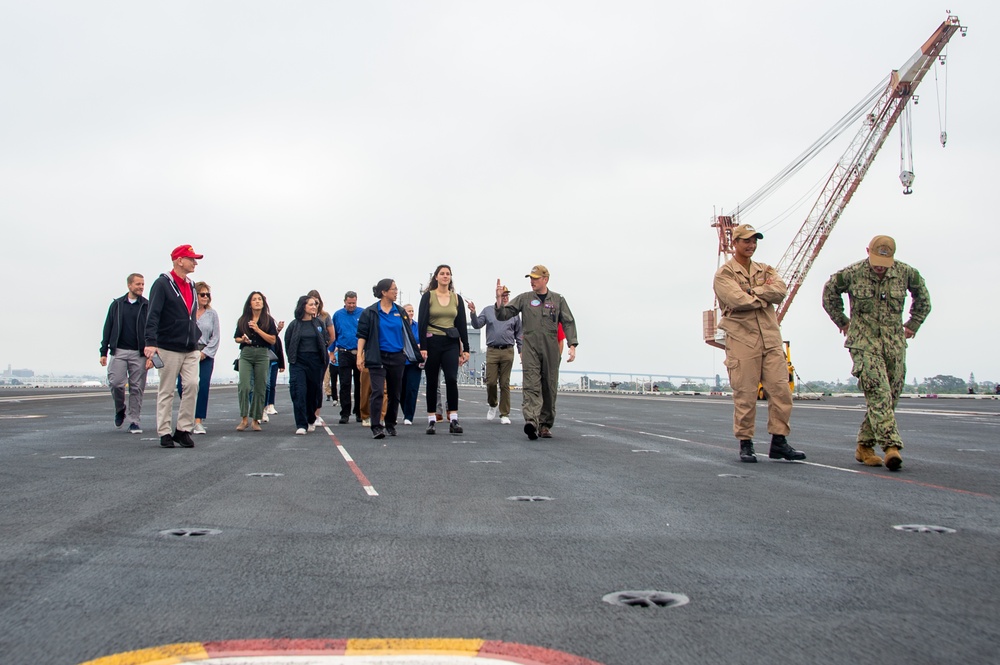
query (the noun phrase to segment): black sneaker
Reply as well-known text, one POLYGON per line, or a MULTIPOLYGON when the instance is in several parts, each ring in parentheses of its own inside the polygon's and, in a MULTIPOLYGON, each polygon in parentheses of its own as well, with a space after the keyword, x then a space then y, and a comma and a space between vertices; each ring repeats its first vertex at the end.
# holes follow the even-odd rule
POLYGON ((385 430, 388 435, 393 437, 397 436, 397 432, 394 426, 387 426, 386 425, 385 430))
POLYGON ((338 422, 342 425, 346 424, 350 421, 348 416, 341 416, 338 422))
POLYGON ((136 423, 132 423, 129 425, 128 432, 131 434, 140 434, 144 432, 141 427, 136 423))
POLYGON ((190 432, 177 429, 173 435, 173 440, 182 447, 187 448, 193 448, 195 445, 190 432))
POLYGON ((428 424, 426 431, 426 434, 431 435, 435 434, 435 421, 429 421, 428 424))
POLYGON ((752 440, 740 440, 740 461, 746 463, 756 463, 757 459, 752 440))
POLYGON ((772 439, 768 456, 772 459, 783 459, 791 461, 807 459, 805 453, 794 449, 788 444, 785 436, 781 435, 772 435, 772 439))
POLYGON ((386 430, 381 427, 372 427, 372 433, 373 439, 381 439, 385 438, 386 434, 386 430))
POLYGON ((534 423, 530 422, 526 422, 523 429, 529 440, 535 440, 538 438, 537 429, 534 423))
POLYGON ((116 428, 120 428, 123 424, 125 419, 126 412, 123 408, 123 410, 117 411, 115 415, 115 424, 116 428))
POLYGON ((160 437, 160 443, 161 447, 167 448, 171 448, 175 447, 174 440, 170 434, 165 434, 160 437))
POLYGON ((454 434, 463 434, 463 429, 460 425, 457 419, 449 420, 449 433, 454 434))

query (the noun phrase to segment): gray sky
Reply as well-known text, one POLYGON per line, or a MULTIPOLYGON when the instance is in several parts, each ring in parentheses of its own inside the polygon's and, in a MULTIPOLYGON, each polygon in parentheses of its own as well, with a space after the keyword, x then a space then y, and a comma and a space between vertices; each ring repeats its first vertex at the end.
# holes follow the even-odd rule
MULTIPOLYGON (((238 354, 229 336, 249 291, 263 290, 276 317, 290 319, 296 296, 316 287, 333 309, 352 288, 367 306, 372 285, 386 275, 398 281, 403 301, 414 301, 436 264, 449 263, 462 294, 486 306, 499 277, 516 293, 529 288, 523 275, 537 262, 552 270, 550 287, 569 298, 581 334, 575 371, 706 375, 724 374, 723 355, 701 341, 701 312, 712 305, 711 282, 717 260, 713 210, 730 210, 809 146, 893 69, 902 66, 946 16, 939 2, 884 3, 712 2, 702 6, 658 1, 574 2, 61 2, 0 0, 0 218, 4 228, 8 324, 2 327, 3 364, 48 373, 103 372, 98 364, 101 329, 110 299, 125 293, 125 275, 141 271, 149 283, 169 266, 170 249, 187 242, 206 255, 193 277, 210 282, 225 331, 219 369, 238 354)), ((947 69, 947 149, 937 143, 946 72, 927 73, 914 114, 915 194, 901 195, 898 130, 890 137, 817 261, 782 326, 802 379, 848 379, 851 364, 843 340, 820 306, 821 286, 830 273, 862 257, 873 234, 894 235, 900 259, 920 269, 931 291, 934 312, 909 348, 907 380, 940 374, 1000 381, 1000 360, 988 341, 999 327, 993 213, 983 212, 998 152, 994 93, 997 5, 979 0, 955 8, 970 36, 951 40, 947 69)), ((777 264, 817 194, 806 195, 845 149, 839 142, 747 221, 766 233, 755 258, 777 264)))

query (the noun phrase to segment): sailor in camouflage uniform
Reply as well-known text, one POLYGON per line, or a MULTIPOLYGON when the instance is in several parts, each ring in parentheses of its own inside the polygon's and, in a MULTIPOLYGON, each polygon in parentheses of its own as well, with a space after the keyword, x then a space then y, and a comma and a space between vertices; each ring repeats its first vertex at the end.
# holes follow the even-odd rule
POLYGON ((885 453, 885 466, 894 472, 902 466, 900 450, 903 446, 893 414, 904 384, 906 339, 913 337, 931 310, 928 290, 918 271, 910 266, 894 259, 896 244, 890 236, 874 237, 868 247, 868 259, 854 264, 832 275, 823 289, 823 307, 846 338, 845 346, 849 349, 853 363, 852 373, 866 397, 867 411, 857 438, 856 460, 870 466, 881 466, 883 461, 873 450, 879 444, 885 453), (910 319, 905 323, 901 322, 907 290, 911 296, 910 319), (845 291, 849 296, 851 318, 845 315, 842 295, 845 291))

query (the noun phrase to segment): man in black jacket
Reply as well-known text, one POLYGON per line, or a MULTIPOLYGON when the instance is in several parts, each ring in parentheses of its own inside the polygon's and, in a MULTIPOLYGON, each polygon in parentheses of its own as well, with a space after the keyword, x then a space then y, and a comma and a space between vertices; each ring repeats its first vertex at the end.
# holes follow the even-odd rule
POLYGON ((115 409, 115 427, 121 427, 127 418, 130 423, 128 431, 136 434, 141 433, 141 410, 148 369, 153 365, 144 355, 144 338, 148 309, 148 300, 142 296, 144 289, 144 277, 136 272, 127 277, 128 293, 112 301, 105 321, 100 352, 100 364, 108 368, 108 383, 113 397, 115 409), (126 382, 129 390, 129 399, 126 405, 125 392, 126 382), (109 364, 108 359, 109 351, 112 357, 109 364))
POLYGON ((180 245, 171 252, 173 267, 170 273, 161 274, 152 284, 149 300, 149 312, 145 329, 145 356, 158 365, 159 383, 157 402, 157 429, 162 447, 174 447, 175 443, 187 448, 195 446, 191 433, 194 426, 194 415, 199 383, 199 369, 200 351, 197 346, 200 336, 197 320, 197 303, 193 281, 187 276, 196 269, 197 260, 204 257, 195 252, 191 245, 180 245), (171 433, 172 408, 176 381, 179 374, 184 388, 180 401, 175 432, 171 433))

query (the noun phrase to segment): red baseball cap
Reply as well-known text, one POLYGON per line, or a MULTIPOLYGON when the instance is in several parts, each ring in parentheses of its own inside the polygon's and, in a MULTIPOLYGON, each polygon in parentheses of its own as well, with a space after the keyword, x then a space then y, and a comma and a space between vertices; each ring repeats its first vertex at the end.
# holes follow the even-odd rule
POLYGON ((180 245, 171 252, 171 259, 176 260, 180 258, 186 258, 202 259, 203 255, 196 253, 191 245, 180 245))

